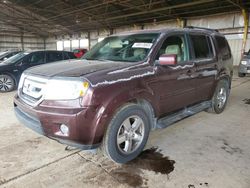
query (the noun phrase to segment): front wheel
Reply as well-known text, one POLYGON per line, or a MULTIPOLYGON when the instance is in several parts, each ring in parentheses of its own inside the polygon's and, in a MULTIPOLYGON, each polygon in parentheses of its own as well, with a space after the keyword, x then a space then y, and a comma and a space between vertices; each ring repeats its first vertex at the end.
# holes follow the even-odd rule
POLYGON ((5 75, 0 75, 0 92, 9 92, 13 90, 14 90, 15 86, 15 82, 13 78, 11 76, 7 75, 3 74, 5 75))
POLYGON ((211 109, 208 109, 209 112, 213 112, 218 114, 222 112, 223 112, 224 108, 225 109, 227 102, 229 94, 229 84, 227 80, 220 80, 218 83, 212 99, 212 104, 210 108, 211 109))
POLYGON ((106 155, 112 160, 118 163, 125 163, 135 158, 140 154, 144 147, 147 141, 150 129, 150 126, 148 118, 143 108, 136 104, 128 104, 120 109, 114 116, 111 121, 106 132, 103 142, 103 150, 106 155))

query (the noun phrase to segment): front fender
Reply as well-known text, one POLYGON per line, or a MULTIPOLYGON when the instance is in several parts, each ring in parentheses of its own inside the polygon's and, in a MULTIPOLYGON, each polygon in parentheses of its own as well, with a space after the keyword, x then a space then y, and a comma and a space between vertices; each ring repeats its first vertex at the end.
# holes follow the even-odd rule
POLYGON ((110 122, 117 111, 123 106, 128 103, 140 101, 138 100, 144 100, 151 104, 152 107, 154 111, 158 109, 152 105, 154 100, 154 96, 144 88, 122 87, 127 89, 116 90, 112 90, 110 87, 109 92, 113 93, 112 94, 107 96, 98 107, 98 109, 96 115, 95 129, 94 132, 95 134, 94 139, 95 137, 94 143, 99 143, 101 142, 103 137, 110 122))

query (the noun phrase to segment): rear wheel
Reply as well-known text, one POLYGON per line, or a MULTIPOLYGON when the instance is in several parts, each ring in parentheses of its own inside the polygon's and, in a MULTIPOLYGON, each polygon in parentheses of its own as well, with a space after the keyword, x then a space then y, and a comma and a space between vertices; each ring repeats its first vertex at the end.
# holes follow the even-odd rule
POLYGON ((147 141, 150 129, 149 121, 147 116, 144 110, 139 105, 133 104, 128 104, 120 109, 114 116, 111 121, 106 132, 103 142, 103 152, 112 160, 118 163, 125 163, 135 158, 140 154, 144 147, 147 141))
POLYGON ((241 77, 245 77, 247 75, 244 73, 240 73, 239 71, 238 76, 241 77))
POLYGON ((7 75, 0 75, 0 92, 9 92, 13 90, 14 90, 15 86, 15 82, 13 78, 11 76, 7 75))
POLYGON ((229 84, 227 80, 220 80, 218 83, 212 99, 212 104, 210 109, 207 110, 210 112, 216 113, 218 114, 222 112, 224 110, 227 103, 228 98, 229 94, 229 84))

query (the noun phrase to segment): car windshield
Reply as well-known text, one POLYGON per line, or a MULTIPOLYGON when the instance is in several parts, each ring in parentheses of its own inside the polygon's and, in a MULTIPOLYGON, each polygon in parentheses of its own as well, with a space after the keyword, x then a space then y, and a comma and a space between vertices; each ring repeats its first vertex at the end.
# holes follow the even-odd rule
POLYGON ((28 52, 21 52, 17 54, 2 62, 6 64, 11 64, 15 63, 25 56, 29 54, 28 52))
POLYGON ((0 59, 4 57, 9 53, 7 52, 1 52, 0 55, 0 59))
POLYGON ((146 58, 152 47, 159 35, 159 33, 151 33, 149 34, 139 34, 125 35, 108 37, 103 40, 95 45, 92 49, 83 56, 83 59, 92 60, 107 60, 112 61, 133 62, 138 62, 146 59, 146 58))

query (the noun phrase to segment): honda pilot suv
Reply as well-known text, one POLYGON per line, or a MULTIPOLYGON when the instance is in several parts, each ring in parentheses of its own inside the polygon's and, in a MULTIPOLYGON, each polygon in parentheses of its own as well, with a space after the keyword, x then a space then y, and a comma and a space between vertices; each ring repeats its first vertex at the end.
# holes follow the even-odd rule
POLYGON ((166 127, 186 117, 204 110, 216 113, 220 113, 224 110, 229 96, 233 71, 232 56, 228 43, 224 36, 215 30, 199 28, 186 28, 182 29, 151 30, 113 35, 96 44, 81 60, 44 65, 26 70, 22 75, 19 83, 18 92, 14 100, 14 106, 16 115, 23 124, 37 132, 61 143, 87 150, 99 147, 112 160, 118 163, 125 163, 137 157, 143 149, 147 141, 150 130, 166 127))

